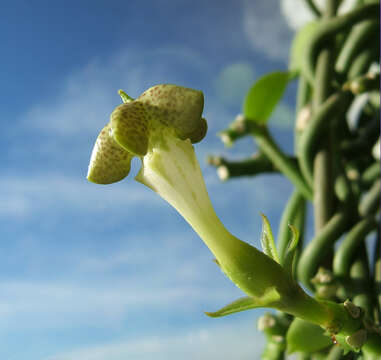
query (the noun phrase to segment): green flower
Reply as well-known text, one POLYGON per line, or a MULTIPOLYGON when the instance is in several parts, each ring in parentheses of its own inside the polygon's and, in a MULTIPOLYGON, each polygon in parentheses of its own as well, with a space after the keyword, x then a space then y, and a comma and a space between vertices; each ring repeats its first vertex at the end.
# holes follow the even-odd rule
POLYGON ((279 291, 289 291, 293 283, 278 263, 255 248, 233 236, 224 226, 217 216, 210 201, 192 143, 198 142, 205 136, 207 127, 206 122, 202 117, 203 105, 203 94, 199 91, 174 85, 157 85, 147 90, 135 101, 122 92, 122 97, 125 103, 117 107, 111 114, 110 121, 101 132, 94 147, 89 167, 88 180, 101 184, 108 184, 121 180, 129 174, 131 157, 138 156, 143 164, 135 180, 152 189, 174 207, 185 219, 199 235, 215 256, 220 267, 231 280, 250 296, 266 299, 266 303, 279 300, 279 291))
POLYGON ((110 184, 121 180, 128 175, 130 168, 130 163, 133 156, 143 157, 154 152, 159 148, 165 146, 167 136, 183 140, 189 139, 193 143, 200 141, 206 135, 207 125, 205 119, 201 118, 203 107, 203 92, 175 85, 165 84, 155 86, 144 92, 138 99, 134 100, 121 91, 120 93, 125 103, 117 107, 111 114, 110 121, 103 129, 99 135, 92 153, 87 178, 91 181, 98 184, 110 184))

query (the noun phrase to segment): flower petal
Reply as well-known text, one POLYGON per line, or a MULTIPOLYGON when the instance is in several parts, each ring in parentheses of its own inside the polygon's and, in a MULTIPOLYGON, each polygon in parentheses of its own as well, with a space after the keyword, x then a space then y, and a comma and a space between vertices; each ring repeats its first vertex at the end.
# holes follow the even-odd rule
POLYGON ((145 108, 150 121, 158 120, 164 125, 173 127, 178 137, 183 140, 190 138, 193 143, 201 140, 200 135, 205 136, 206 130, 206 122, 201 117, 203 111, 204 101, 203 93, 200 91, 180 86, 169 84, 161 84, 150 88, 139 97, 137 101, 146 105, 145 108))
POLYGON ((112 131, 112 135, 118 144, 134 155, 143 156, 147 153, 148 145, 148 138, 149 134, 145 108, 144 104, 135 101, 122 104, 113 111, 110 118, 110 124, 112 131))
POLYGON ((110 133, 111 129, 109 125, 106 125, 99 134, 92 152, 88 170, 87 179, 92 182, 99 184, 110 184, 121 180, 127 176, 130 170, 130 166, 132 155, 118 144, 113 138, 110 133))

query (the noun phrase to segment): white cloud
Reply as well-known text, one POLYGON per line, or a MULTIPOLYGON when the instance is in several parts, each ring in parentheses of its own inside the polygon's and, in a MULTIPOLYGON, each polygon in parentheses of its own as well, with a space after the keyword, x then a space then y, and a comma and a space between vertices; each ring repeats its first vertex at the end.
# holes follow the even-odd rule
POLYGON ((246 35, 254 48, 259 51, 263 52, 269 57, 275 60, 287 61, 292 37, 292 33, 288 28, 286 23, 280 12, 279 0, 254 1, 250 0, 245 0, 243 8, 243 25, 246 35))
POLYGON ((126 280, 122 282, 113 280, 109 285, 103 284, 95 286, 83 284, 69 283, 29 282, 23 281, 1 282, 0 289, 2 296, 0 303, 0 318, 1 322, 0 329, 16 330, 31 329, 58 328, 73 327, 79 329, 86 326, 93 326, 97 327, 108 326, 114 327, 119 325, 138 312, 144 318, 144 309, 156 309, 156 311, 167 311, 171 309, 178 313, 195 308, 195 304, 201 301, 207 304, 218 300, 223 295, 222 291, 213 291, 199 286, 183 285, 177 284, 177 287, 152 287, 152 282, 140 278, 142 285, 130 281, 126 275, 126 280))
POLYGON ((233 324, 220 326, 214 324, 207 327, 196 328, 191 330, 178 332, 175 334, 141 337, 135 340, 129 340, 95 346, 55 355, 47 358, 46 360, 80 360, 84 359, 89 360, 150 360, 154 357, 156 360, 179 359, 185 360, 234 359, 246 360, 253 359, 258 359, 263 349, 264 342, 263 335, 255 330, 255 326, 254 321, 244 321, 233 324))
POLYGON ((35 249, 36 243, 25 242, 16 255, 18 259, 22 259, 21 274, 28 272, 28 278, 20 277, 16 274, 9 278, 5 273, 0 284, 0 332, 9 331, 37 330, 54 328, 63 330, 71 327, 77 331, 85 327, 92 326, 96 328, 113 328, 122 326, 124 322, 137 317, 146 320, 149 312, 157 312, 163 316, 169 312, 185 318, 209 310, 215 310, 243 294, 226 278, 212 260, 213 258, 201 241, 190 229, 187 233, 169 229, 153 236, 127 232, 119 241, 114 240, 112 245, 102 251, 89 251, 87 247, 76 246, 74 251, 68 251, 63 247, 61 251, 54 253, 41 247, 35 249), (41 269, 49 269, 49 273, 41 273, 41 269))
POLYGON ((93 212, 102 211, 106 209, 119 209, 122 207, 129 206, 133 207, 140 204, 149 204, 150 206, 161 203, 155 200, 155 195, 148 189, 136 183, 131 179, 125 179, 130 183, 116 184, 112 186, 101 186, 89 183, 86 179, 84 173, 82 179, 53 173, 44 173, 44 174, 22 177, 14 175, 3 175, 0 179, 0 187, 8 190, 2 194, 2 203, 0 207, 0 215, 7 217, 22 217, 36 215, 50 211, 50 214, 55 211, 61 211, 61 209, 93 212))
MULTIPOLYGON (((304 0, 281 0, 281 9, 284 16, 288 24, 292 29, 296 30, 300 28, 308 22, 316 19, 315 15, 313 14, 308 6, 304 0)), ((357 0, 344 0, 341 4, 339 9, 339 13, 344 13, 348 11, 353 7, 357 0)), ((324 5, 326 4, 326 0, 314 0, 314 1, 318 8, 320 10, 324 9, 324 5)))
POLYGON ((222 70, 215 81, 216 92, 219 98, 221 103, 228 105, 232 105, 239 106, 242 104, 247 91, 249 90, 254 80, 254 73, 253 69, 251 65, 247 63, 235 63, 227 66, 222 70))

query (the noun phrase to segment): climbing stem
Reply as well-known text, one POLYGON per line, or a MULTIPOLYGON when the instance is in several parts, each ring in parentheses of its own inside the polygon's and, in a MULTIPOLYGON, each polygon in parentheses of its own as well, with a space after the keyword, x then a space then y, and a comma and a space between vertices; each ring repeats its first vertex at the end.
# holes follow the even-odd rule
POLYGON ((299 148, 300 138, 303 134, 305 128, 309 120, 310 116, 311 109, 309 105, 311 94, 311 87, 306 77, 301 74, 300 75, 298 84, 297 97, 296 112, 297 116, 295 124, 295 128, 294 135, 295 133, 294 141, 294 145, 295 153, 299 155, 299 148))
POLYGON ((338 345, 334 345, 330 350, 327 356, 326 360, 340 360, 342 357, 343 352, 342 348, 338 345))
MULTIPOLYGON (((315 157, 313 166, 314 170, 313 184, 314 194, 314 208, 315 230, 317 232, 322 228, 332 215, 333 201, 333 190, 332 167, 330 145, 332 134, 328 126, 326 136, 322 139, 320 148, 315 157)), ((319 107, 331 93, 330 81, 332 70, 330 64, 333 58, 331 49, 324 49, 319 55, 317 63, 315 89, 313 99, 313 112, 316 113, 319 107)))
POLYGON ((330 251, 334 243, 347 229, 350 216, 347 208, 343 208, 334 215, 332 217, 316 235, 303 251, 299 260, 297 273, 298 275, 298 279, 308 288, 312 289, 310 281, 315 274, 321 261, 323 260, 330 251))
POLYGON ((305 2, 308 6, 309 8, 316 17, 321 17, 321 12, 313 0, 305 0, 305 2))
POLYGON ((315 154, 319 144, 319 140, 325 137, 327 128, 328 128, 331 120, 334 115, 341 115, 349 107, 349 102, 352 97, 349 92, 339 92, 332 95, 319 106, 307 125, 305 130, 301 136, 299 144, 300 154, 299 160, 301 170, 306 180, 311 184, 313 183, 313 157, 315 154))
POLYGON ((366 250, 365 243, 361 243, 359 247, 355 260, 352 264, 349 271, 351 290, 354 294, 353 299, 353 303, 357 306, 361 307, 365 312, 366 316, 370 318, 372 317, 373 301, 371 292, 371 288, 369 267, 367 254, 366 250))
POLYGON ((379 323, 381 323, 381 243, 380 228, 378 228, 376 243, 375 247, 374 266, 373 270, 374 282, 373 286, 375 293, 376 299, 375 316, 379 323))
POLYGON ((257 143, 262 152, 273 162, 274 166, 286 176, 297 188, 303 195, 306 199, 312 199, 312 192, 310 188, 303 178, 298 168, 292 160, 285 154, 283 152, 275 142, 270 135, 266 127, 257 125, 252 122, 248 121, 250 123, 251 131, 252 135, 254 136, 257 143))
POLYGON ((366 72, 369 68, 372 62, 376 60, 378 56, 378 50, 373 46, 369 46, 365 48, 359 53, 357 55, 351 64, 351 65, 348 72, 348 79, 353 79, 362 74, 366 72))
POLYGON ((380 206, 380 202, 381 188, 380 180, 376 180, 370 189, 364 196, 361 200, 359 207, 359 211, 360 215, 365 216, 371 215, 372 214, 378 210, 380 206))
POLYGON ((366 47, 368 41, 372 36, 376 34, 379 28, 379 23, 374 20, 369 20, 361 23, 355 26, 351 31, 346 40, 342 49, 341 50, 336 62, 335 68, 337 72, 344 74, 347 73, 356 55, 362 51, 364 47, 366 47))
MULTIPOLYGON (((379 15, 379 3, 371 3, 369 4, 365 4, 356 8, 350 12, 344 15, 335 17, 331 19, 325 19, 322 21, 320 26, 312 36, 306 48, 303 64, 303 72, 311 84, 314 84, 316 59, 322 47, 325 47, 326 43, 338 33, 349 29, 356 24, 367 19, 376 19, 379 15)), ((334 4, 328 8, 334 8, 334 4)))
MULTIPOLYGON (((238 161, 233 161, 220 157, 208 157, 208 163, 217 167, 217 172, 221 180, 227 180, 231 178, 237 177, 248 176, 254 176, 260 174, 267 173, 271 173, 278 172, 274 165, 263 153, 258 153, 247 159, 238 161)), ((296 161, 294 158, 292 161, 296 161)))
POLYGON ((376 228, 376 224, 375 220, 371 217, 360 220, 349 232, 341 243, 338 249, 336 250, 333 263, 333 270, 336 276, 341 277, 349 276, 349 272, 352 261, 355 257, 357 251, 364 242, 366 237, 372 230, 376 228))

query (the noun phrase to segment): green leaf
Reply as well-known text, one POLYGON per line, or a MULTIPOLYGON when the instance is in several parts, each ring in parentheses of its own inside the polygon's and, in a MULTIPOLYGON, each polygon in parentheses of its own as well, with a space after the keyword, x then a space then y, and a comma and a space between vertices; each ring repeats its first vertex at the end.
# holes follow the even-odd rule
POLYGON ((205 314, 211 317, 221 317, 235 313, 256 308, 261 307, 268 307, 277 302, 280 298, 280 296, 276 289, 272 287, 267 290, 263 296, 259 297, 243 297, 227 305, 219 310, 215 312, 205 312, 205 314))
POLYGON ((289 72, 272 72, 261 77, 251 88, 247 94, 243 106, 243 111, 245 118, 260 124, 266 123, 271 114, 282 97, 289 81, 291 77, 289 72))
POLYGON ((315 352, 325 348, 333 344, 329 336, 324 334, 324 330, 319 326, 297 318, 295 318, 291 324, 288 331, 286 336, 288 345, 287 350, 288 353, 299 352, 315 352))
POLYGON ((292 271, 293 263, 299 239, 299 231, 292 225, 290 224, 288 225, 292 233, 292 238, 287 248, 283 261, 283 267, 287 273, 292 274, 292 271))
POLYGON ((300 72, 302 65, 303 58, 305 50, 313 34, 318 27, 320 22, 314 21, 308 23, 299 30, 295 36, 292 43, 291 50, 289 67, 290 71, 295 72, 300 72))
POLYGON ((264 214, 261 214, 263 222, 262 221, 261 243, 262 248, 264 253, 268 256, 270 257, 277 262, 280 263, 278 255, 276 248, 274 237, 272 233, 271 227, 269 222, 267 218, 264 214))

